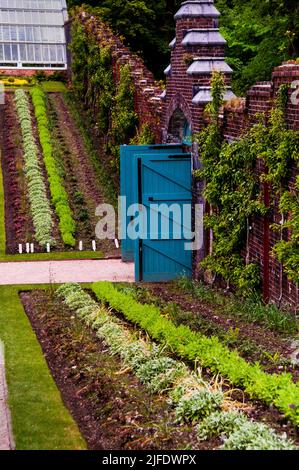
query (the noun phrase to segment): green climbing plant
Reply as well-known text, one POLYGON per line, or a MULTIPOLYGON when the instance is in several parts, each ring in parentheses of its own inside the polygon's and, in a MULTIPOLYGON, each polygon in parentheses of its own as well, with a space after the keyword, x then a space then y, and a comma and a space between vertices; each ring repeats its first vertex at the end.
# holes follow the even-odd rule
POLYGON ((72 83, 73 89, 76 95, 81 97, 81 98, 85 96, 87 79, 87 64, 86 59, 88 56, 89 50, 87 38, 83 28, 79 21, 75 19, 72 24, 71 34, 72 40, 69 46, 72 54, 72 83))
POLYGON ((245 295, 250 293, 258 287, 260 278, 257 265, 244 260, 252 218, 258 215, 264 215, 273 208, 277 201, 282 220, 277 224, 273 224, 272 229, 281 231, 281 238, 273 247, 273 254, 283 264, 285 272, 293 282, 299 283, 299 176, 294 181, 293 168, 298 167, 299 133, 287 128, 284 117, 288 96, 288 87, 283 85, 279 91, 276 104, 267 116, 263 114, 257 116, 257 122, 237 140, 231 143, 226 142, 222 134, 218 118, 223 103, 224 79, 220 73, 214 73, 212 81, 212 103, 205 109, 210 124, 195 138, 198 143, 200 159, 204 168, 196 172, 195 176, 205 181, 204 195, 210 207, 209 213, 205 218, 205 227, 213 231, 213 246, 211 252, 202 263, 202 268, 222 278, 239 289, 245 295), (263 202, 262 187, 263 181, 271 185, 273 197, 270 208, 266 208, 263 202), (256 169, 258 161, 262 161, 266 169, 261 175, 256 169))
MULTIPOLYGON (((298 173, 299 163, 299 132, 288 128, 284 119, 287 102, 288 92, 288 86, 282 85, 278 98, 277 108, 272 110, 270 116, 270 128, 269 133, 270 141, 266 150, 263 155, 268 171, 262 178, 269 182, 274 190, 274 196, 278 201, 278 209, 282 220, 276 221, 272 224, 272 229, 280 233, 280 240, 275 243, 273 250, 273 254, 283 266, 285 272, 290 280, 297 284, 299 283, 299 177, 298 173), (297 176, 294 175, 297 169, 297 176)), ((275 204, 275 198, 272 203, 275 204)))
POLYGON ((71 43, 72 59, 72 82, 74 91, 79 100, 83 100, 86 108, 91 112, 97 127, 102 134, 106 134, 110 126, 110 113, 113 103, 113 98, 115 94, 115 89, 113 77, 111 47, 109 42, 102 47, 95 41, 93 37, 87 34, 77 18, 72 25, 72 39, 71 43))
POLYGON ((245 264, 241 252, 246 245, 247 233, 250 221, 254 214, 265 212, 261 197, 258 178, 255 169, 256 158, 252 149, 252 137, 250 133, 241 139, 230 144, 224 141, 218 121, 218 117, 222 106, 225 86, 223 75, 217 72, 212 75, 212 102, 206 111, 210 122, 206 129, 196 137, 199 147, 199 154, 204 168, 197 172, 196 176, 205 181, 204 195, 211 208, 205 219, 205 226, 213 231, 213 248, 211 254, 206 257, 202 264, 202 268, 224 279, 230 284, 235 286, 244 294, 248 294, 258 286, 260 280, 257 266, 252 263, 245 264))
POLYGON ((267 182, 271 187, 273 196, 271 203, 272 209, 277 202, 280 220, 273 222, 272 229, 280 233, 280 238, 275 244, 273 248, 273 254, 283 266, 285 272, 291 281, 298 285, 299 281, 299 177, 294 175, 299 166, 299 132, 288 128, 285 121, 285 111, 288 101, 288 85, 281 85, 277 97, 276 106, 271 110, 267 122, 264 117, 252 130, 254 137, 253 149, 258 158, 262 159, 266 167, 267 171, 261 176, 261 180, 267 182))
POLYGON ((134 108, 134 86, 129 65, 119 66, 119 78, 115 79, 111 50, 112 46, 111 38, 101 39, 101 45, 95 40, 96 36, 87 32, 77 18, 72 25, 72 36, 71 49, 73 58, 72 63, 72 79, 74 92, 80 102, 84 102, 85 109, 98 135, 104 143, 104 148, 109 160, 109 168, 118 171, 119 167, 119 148, 121 144, 129 143, 131 139, 138 135, 138 120, 134 108))
POLYGON ((137 128, 136 135, 131 139, 130 144, 133 145, 151 145, 155 144, 155 136, 152 130, 149 125, 149 124, 146 123, 141 127, 140 132, 137 128))
POLYGON ((119 170, 119 151, 120 145, 125 143, 132 138, 136 132, 136 126, 138 122, 138 117, 134 110, 134 85, 132 81, 130 67, 128 64, 120 67, 120 77, 113 103, 111 114, 111 129, 109 135, 109 142, 108 147, 114 158, 113 162, 119 170))

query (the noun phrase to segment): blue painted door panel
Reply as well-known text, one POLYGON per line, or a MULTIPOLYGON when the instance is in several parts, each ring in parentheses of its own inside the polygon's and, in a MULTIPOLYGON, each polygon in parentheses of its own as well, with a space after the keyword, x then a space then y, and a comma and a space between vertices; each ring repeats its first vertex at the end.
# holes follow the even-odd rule
POLYGON ((147 211, 145 217, 147 222, 144 228, 144 232, 135 244, 135 273, 136 281, 146 281, 150 282, 167 281, 177 278, 183 275, 188 277, 192 276, 192 252, 186 249, 186 243, 190 242, 192 197, 191 184, 191 154, 173 152, 144 155, 142 150, 136 157, 133 175, 134 180, 138 180, 138 202, 147 208, 151 208, 157 217, 158 223, 153 225, 150 211, 147 211), (158 209, 162 203, 169 211, 174 204, 181 216, 175 219, 171 210, 169 219, 161 214, 158 209), (184 212, 186 216, 184 220, 181 219, 184 212))
POLYGON ((166 155, 183 153, 183 147, 180 143, 174 145, 161 145, 139 146, 121 146, 120 157, 120 172, 121 176, 120 189, 120 195, 126 198, 126 204, 122 204, 120 208, 121 225, 123 233, 121 237, 122 239, 122 257, 123 261, 134 261, 135 253, 135 242, 126 236, 126 229, 131 222, 132 224, 131 218, 127 214, 126 208, 138 201, 138 176, 136 168, 137 155, 142 153, 144 161, 148 156, 153 154, 166 155))

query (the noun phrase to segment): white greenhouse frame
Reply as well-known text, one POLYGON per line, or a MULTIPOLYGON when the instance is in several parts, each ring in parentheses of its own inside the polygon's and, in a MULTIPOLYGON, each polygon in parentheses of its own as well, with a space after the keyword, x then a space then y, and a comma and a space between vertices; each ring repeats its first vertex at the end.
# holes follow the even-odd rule
POLYGON ((36 69, 65 70, 67 66, 66 38, 64 25, 68 18, 66 0, 0 0, 0 69, 36 69))

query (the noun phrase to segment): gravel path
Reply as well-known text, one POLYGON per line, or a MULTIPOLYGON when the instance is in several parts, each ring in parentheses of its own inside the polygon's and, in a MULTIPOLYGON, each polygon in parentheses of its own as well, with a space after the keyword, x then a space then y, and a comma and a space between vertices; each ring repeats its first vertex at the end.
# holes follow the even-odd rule
POLYGON ((14 442, 12 434, 11 421, 10 413, 8 408, 7 401, 7 388, 5 374, 4 346, 0 340, 0 451, 6 450, 10 450, 14 449, 14 442))
POLYGON ((0 285, 38 284, 74 282, 86 283, 100 281, 125 282, 134 282, 134 264, 130 263, 124 263, 117 259, 109 259, 105 260, 76 260, 56 261, 22 262, 0 263, 0 285))

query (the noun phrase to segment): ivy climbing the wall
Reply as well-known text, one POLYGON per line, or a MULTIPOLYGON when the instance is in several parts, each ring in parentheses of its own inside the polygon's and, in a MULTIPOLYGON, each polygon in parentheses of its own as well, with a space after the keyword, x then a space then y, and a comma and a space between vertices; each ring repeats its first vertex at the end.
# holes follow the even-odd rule
POLYGON ((138 129, 134 138, 131 139, 130 144, 133 145, 151 145, 155 144, 155 136, 152 131, 149 125, 150 124, 145 124, 141 127, 140 132, 138 129))
POLYGON ((108 41, 101 49, 92 36, 87 35, 79 21, 75 20, 72 26, 72 40, 71 44, 72 58, 72 82, 74 91, 77 98, 83 101, 99 130, 103 134, 108 132, 110 124, 109 119, 115 92, 112 67, 111 47, 108 41))
POLYGON ((124 65, 120 67, 120 77, 116 92, 112 102, 111 119, 111 128, 109 134, 109 141, 108 148, 113 156, 116 167, 119 169, 119 151, 120 145, 128 142, 133 137, 136 132, 136 128, 138 121, 138 117, 134 110, 134 86, 131 77, 130 65, 124 65))
POLYGON ((119 148, 121 144, 129 143, 137 132, 138 119, 134 109, 134 86, 129 65, 123 65, 113 64, 111 50, 112 44, 109 38, 101 42, 101 46, 94 40, 95 36, 89 35, 84 29, 80 21, 75 20, 72 26, 72 40, 71 44, 72 58, 72 79, 74 92, 78 100, 84 103, 84 107, 90 119, 98 137, 102 140, 104 149, 110 168, 119 172, 119 148), (113 67, 118 70, 118 79, 115 78, 113 67))
POLYGON ((202 263, 202 268, 226 280, 229 285, 233 285, 245 295, 249 294, 260 285, 260 277, 257 265, 250 262, 248 250, 249 234, 252 221, 255 216, 270 213, 278 197, 282 222, 271 227, 281 231, 281 238, 274 247, 273 254, 283 264, 285 272, 294 283, 299 283, 299 201, 298 197, 299 177, 292 183, 292 169, 298 165, 299 133, 287 128, 284 119, 284 108, 287 98, 285 85, 279 91, 276 106, 270 111, 269 116, 261 115, 257 116, 257 123, 247 130, 241 138, 231 143, 226 142, 222 135, 219 114, 222 106, 225 86, 224 77, 219 73, 214 73, 212 80, 212 94, 213 100, 206 110, 210 124, 196 137, 199 148, 199 155, 204 168, 196 172, 196 177, 205 181, 204 196, 210 207, 209 211, 205 219, 205 226, 213 232, 211 252, 202 263), (271 185, 273 197, 270 208, 266 208, 263 202, 262 183, 266 181, 271 185), (258 160, 263 161, 267 171, 260 175, 256 170, 258 160))
POLYGON ((272 224, 272 229, 280 233, 280 240, 274 245, 273 254, 283 266, 285 272, 290 280, 295 284, 299 284, 299 177, 298 173, 299 163, 299 132, 288 128, 285 122, 285 112, 288 101, 288 85, 281 85, 277 99, 277 106, 271 110, 266 133, 262 126, 257 126, 257 141, 261 143, 264 139, 265 144, 261 157, 264 161, 268 169, 267 173, 262 176, 264 180, 268 181, 272 188, 273 192, 273 199, 272 204, 275 204, 275 196, 278 200, 278 208, 281 218, 280 222, 272 224), (294 174, 297 168, 297 175, 294 174))

